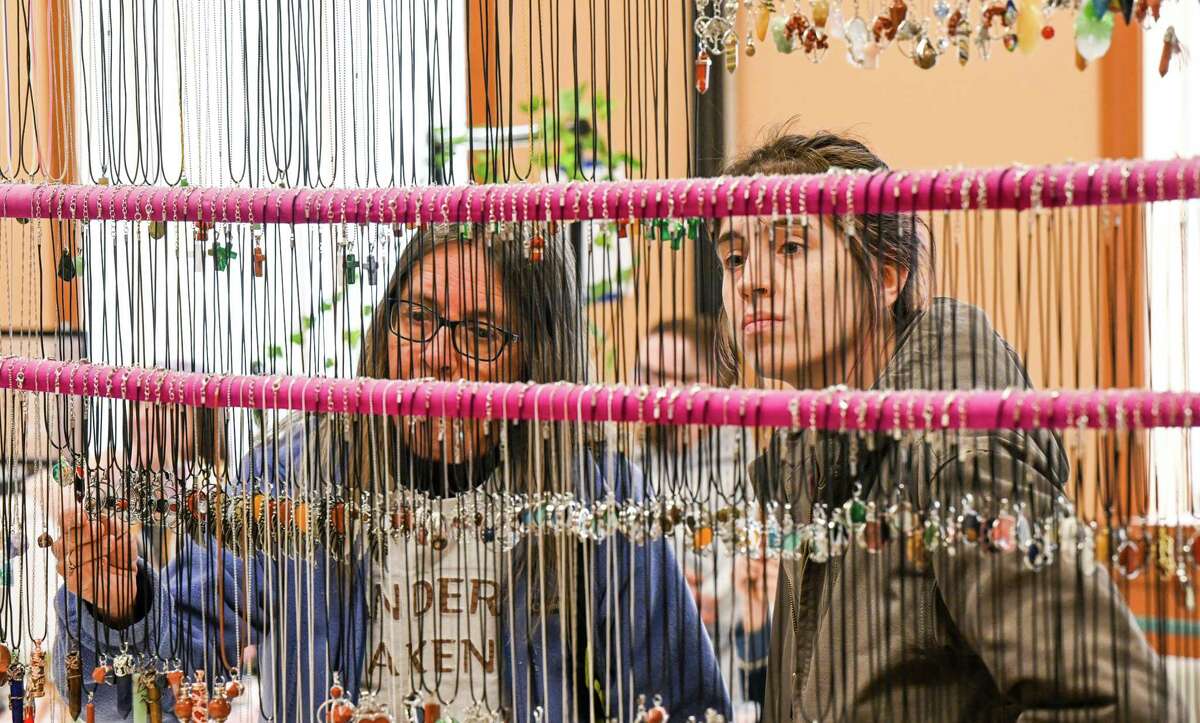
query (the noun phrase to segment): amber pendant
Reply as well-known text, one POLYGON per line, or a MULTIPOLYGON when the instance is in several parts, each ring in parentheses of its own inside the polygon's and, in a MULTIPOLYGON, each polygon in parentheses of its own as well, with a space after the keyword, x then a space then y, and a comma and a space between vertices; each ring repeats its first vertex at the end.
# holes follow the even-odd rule
POLYGON ((264 276, 265 272, 265 264, 266 256, 261 246, 256 246, 252 253, 252 271, 254 276, 260 278, 264 276))
POLYGON ((1120 575, 1126 579, 1135 579, 1141 574, 1145 559, 1145 547, 1142 541, 1128 536, 1125 530, 1120 529, 1117 536, 1119 541, 1113 556, 1114 563, 1120 575))

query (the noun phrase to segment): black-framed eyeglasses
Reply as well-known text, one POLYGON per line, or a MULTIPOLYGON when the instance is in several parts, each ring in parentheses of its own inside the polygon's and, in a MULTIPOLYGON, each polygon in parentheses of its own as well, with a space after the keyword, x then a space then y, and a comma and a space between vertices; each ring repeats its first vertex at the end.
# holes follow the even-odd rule
POLYGON ((406 340, 425 344, 432 340, 443 326, 450 330, 452 345, 458 353, 479 361, 489 362, 497 359, 510 342, 519 340, 519 335, 489 322, 473 319, 449 320, 437 313, 435 309, 420 303, 401 299, 392 299, 389 308, 389 327, 391 332, 406 340))

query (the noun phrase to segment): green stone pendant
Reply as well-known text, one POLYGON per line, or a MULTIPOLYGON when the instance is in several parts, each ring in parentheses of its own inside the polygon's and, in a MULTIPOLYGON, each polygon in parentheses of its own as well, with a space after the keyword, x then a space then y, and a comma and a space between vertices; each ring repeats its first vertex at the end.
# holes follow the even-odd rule
POLYGON ((866 520, 866 506, 861 500, 855 499, 850 506, 849 513, 851 522, 855 524, 863 524, 866 520))
POLYGON ((683 242, 685 234, 685 227, 683 223, 679 222, 673 222, 670 231, 670 245, 671 249, 677 251, 682 249, 683 242))
POLYGON ((151 239, 160 240, 166 236, 167 228, 165 221, 150 221, 148 227, 148 234, 151 239))
POLYGON ((209 251, 209 255, 213 257, 216 270, 222 272, 227 270, 232 259, 237 258, 238 254, 233 250, 231 241, 223 245, 218 242, 215 242, 209 251))

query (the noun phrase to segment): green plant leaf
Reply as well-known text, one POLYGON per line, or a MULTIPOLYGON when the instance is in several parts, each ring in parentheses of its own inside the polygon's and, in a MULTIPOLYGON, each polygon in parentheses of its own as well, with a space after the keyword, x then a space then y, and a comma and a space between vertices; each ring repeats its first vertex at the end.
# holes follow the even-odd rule
POLYGON ((375 307, 369 304, 363 306, 363 316, 371 316, 374 312, 375 307))
POLYGON ((319 307, 322 312, 331 311, 334 307, 332 303, 327 302, 323 301, 319 307))
POLYGON ((314 324, 314 318, 311 316, 304 316, 301 320, 301 327, 304 329, 311 329, 314 324))
POLYGON ((357 345, 362 335, 362 330, 348 330, 343 333, 343 338, 349 345, 353 346, 357 345))
POLYGON ((294 345, 303 345, 304 341, 304 337, 302 332, 298 331, 290 335, 290 342, 294 345))
POLYGON ((277 345, 272 345, 268 350, 268 357, 275 359, 280 358, 284 356, 284 351, 282 347, 277 345))
POLYGON ((332 368, 335 364, 334 359, 330 358, 325 358, 324 361, 324 369, 328 369, 332 368))

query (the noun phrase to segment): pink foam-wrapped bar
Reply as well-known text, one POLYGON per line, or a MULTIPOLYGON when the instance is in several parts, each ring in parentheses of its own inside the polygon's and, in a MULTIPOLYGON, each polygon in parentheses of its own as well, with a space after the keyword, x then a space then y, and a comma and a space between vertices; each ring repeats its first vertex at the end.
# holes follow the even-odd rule
POLYGON ((814 213, 879 213, 979 209, 1023 209, 1156 202, 1200 198, 1200 158, 1163 160, 1109 161, 1048 166, 863 173, 839 172, 817 175, 735 177, 654 181, 411 187, 363 189, 186 188, 10 184, 0 189, 0 217, 193 221, 232 223, 407 223, 523 221, 745 216, 814 213))
POLYGON ((998 390, 885 392, 836 390, 778 391, 694 387, 681 388, 551 384, 514 384, 263 376, 215 375, 15 357, 0 359, 0 389, 195 406, 289 410, 300 412, 556 421, 637 422, 652 424, 691 424, 876 431, 905 430, 1071 428, 1135 429, 1191 426, 1200 413, 1200 394, 1138 390, 1051 391, 998 390))

